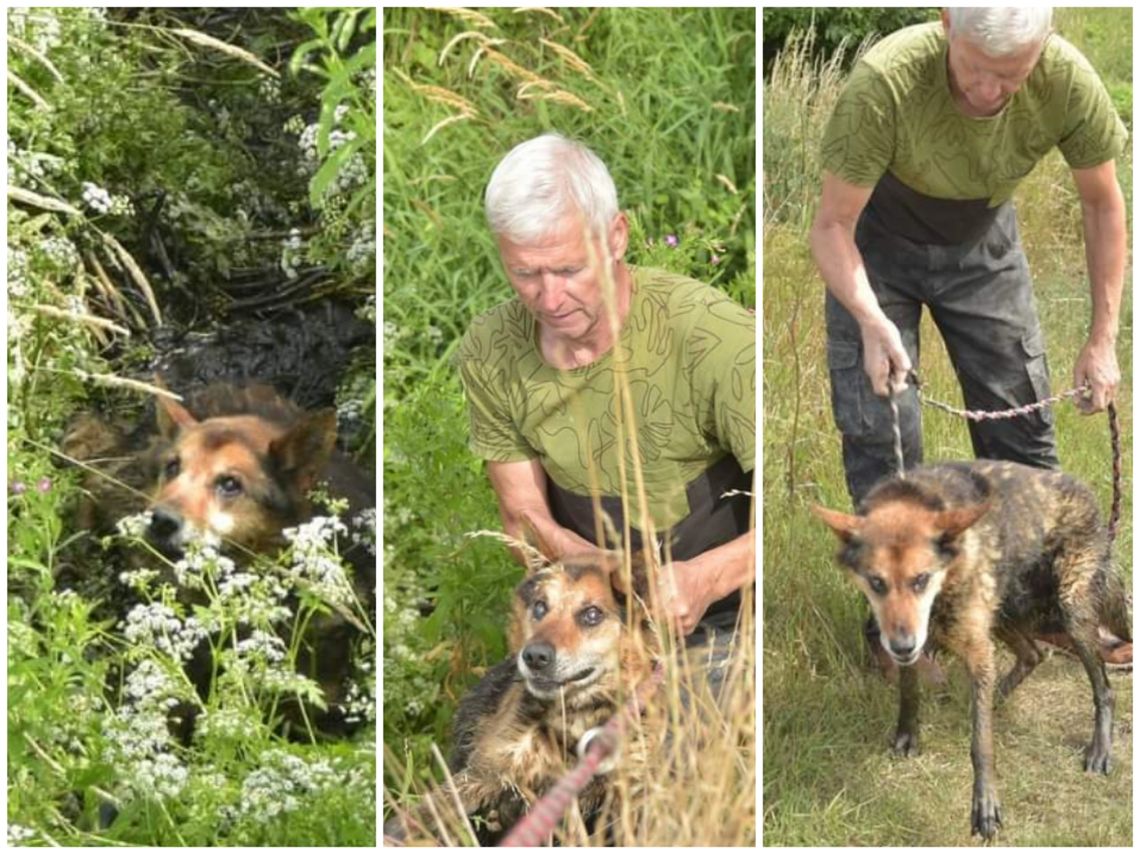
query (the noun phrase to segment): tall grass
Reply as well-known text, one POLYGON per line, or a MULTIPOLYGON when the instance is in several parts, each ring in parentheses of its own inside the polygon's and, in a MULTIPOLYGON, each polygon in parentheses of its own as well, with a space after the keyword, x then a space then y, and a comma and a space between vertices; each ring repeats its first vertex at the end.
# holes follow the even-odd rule
MULTIPOLYGON (((942 660, 950 678, 948 689, 923 699, 921 756, 904 761, 890 757, 887 740, 895 721, 896 693, 869 671, 861 633, 867 607, 834 562, 835 538, 806 511, 809 503, 846 506, 839 437, 831 417, 823 316, 824 287, 808 251, 807 234, 818 194, 818 148, 822 129, 843 81, 834 61, 812 64, 802 41, 792 41, 764 90, 764 496, 763 611, 764 840, 767 845, 940 845, 969 843, 970 786, 968 681, 960 664, 942 660)), ((1114 772, 1104 780, 1081 771, 1081 752, 1089 735, 1092 707, 1088 682, 1078 662, 1057 654, 1046 662, 995 715, 995 736, 999 791, 1006 823, 998 840, 1011 845, 1129 845, 1132 834, 1131 683, 1129 676, 1110 676, 1117 696, 1114 772)), ((1024 182, 1015 200, 1045 333, 1055 390, 1071 387, 1071 365, 1086 336, 1090 311, 1077 198, 1063 160, 1053 154, 1024 182)), ((1113 92, 1130 98, 1131 16, 1129 10, 1061 10, 1057 29, 1084 49, 1113 92)), ((1091 484, 1107 510, 1111 493, 1108 431, 1103 416, 1084 417, 1065 404, 1056 411, 1061 460, 1066 470, 1091 484)), ((1125 577, 1131 578, 1131 352, 1132 302, 1126 287, 1118 352, 1124 377, 1118 400, 1124 434, 1124 524, 1114 548, 1125 577)), ((933 324, 923 318, 921 370, 931 398, 961 403, 958 385, 933 324)), ((972 454, 963 422, 928 409, 923 416, 927 460, 968 459, 972 454)), ((1129 207, 1132 193, 1131 155, 1126 154, 1117 165, 1129 207)))
MULTIPOLYGON (((749 307, 755 304, 754 10, 748 9, 601 9, 453 10, 391 9, 385 11, 385 559, 385 786, 393 802, 431 786, 438 777, 429 746, 445 745, 454 704, 488 666, 502 659, 510 591, 522 575, 499 544, 464 537, 467 532, 499 528, 497 505, 480 463, 466 450, 466 410, 452 359, 458 340, 474 316, 511 295, 481 213, 482 192, 493 167, 514 144, 552 129, 588 144, 608 164, 618 188, 619 203, 632 219, 630 262, 674 270, 720 286, 749 307)), ((743 698, 700 732, 702 750, 687 750, 679 728, 674 773, 654 779, 660 816, 641 815, 627 827, 630 841, 689 839, 744 844, 754 837, 754 715, 743 698), (701 822, 700 810, 723 818, 717 828, 701 822), (692 788, 710 789, 690 802, 692 788)), ((748 675, 740 677, 739 697, 754 690, 748 675)), ((754 655, 742 649, 745 672, 754 655)))

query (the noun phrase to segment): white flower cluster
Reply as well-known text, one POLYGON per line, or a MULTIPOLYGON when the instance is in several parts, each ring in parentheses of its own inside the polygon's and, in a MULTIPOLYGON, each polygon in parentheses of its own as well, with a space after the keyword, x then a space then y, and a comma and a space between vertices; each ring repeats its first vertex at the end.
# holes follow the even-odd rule
POLYGON ((266 823, 302 807, 308 797, 343 784, 341 777, 326 759, 309 763, 301 758, 275 748, 260 755, 259 766, 243 780, 240 800, 233 817, 249 818, 261 823, 266 823))
POLYGON ((238 642, 236 649, 238 656, 243 659, 257 658, 269 663, 280 663, 286 658, 287 650, 284 641, 279 637, 261 630, 254 630, 250 636, 238 642))
POLYGON ((353 543, 364 547, 371 555, 375 556, 377 537, 376 523, 377 519, 376 508, 367 508, 354 517, 350 519, 351 532, 350 536, 353 543))
POLYGON ((351 602, 353 594, 352 585, 336 552, 336 539, 338 535, 347 533, 347 526, 334 516, 318 516, 296 527, 284 529, 283 534, 292 544, 290 573, 293 577, 307 582, 304 586, 329 604, 343 604, 351 602))
POLYGON ((9 297, 23 298, 30 295, 32 288, 31 282, 28 276, 29 270, 29 259, 27 249, 10 247, 8 256, 7 279, 9 297))
POLYGON ((299 114, 295 114, 288 119, 283 125, 283 132, 292 135, 299 135, 305 130, 306 126, 304 118, 299 114))
POLYGON ((287 239, 282 242, 282 252, 280 260, 280 267, 288 279, 292 280, 298 278, 297 266, 303 259, 303 243, 299 228, 292 228, 287 239))
POLYGON ((122 517, 116 523, 116 530, 119 535, 130 538, 142 538, 150 524, 152 515, 150 510, 122 517))
POLYGON ((369 220, 365 220, 358 231, 346 253, 346 259, 352 268, 361 273, 366 273, 374 267, 376 251, 375 223, 369 220))
POLYGON ((193 615, 180 620, 171 608, 159 602, 137 604, 130 610, 121 625, 126 640, 133 645, 152 647, 170 656, 185 661, 190 660, 198 644, 207 637, 207 630, 193 615))
POLYGON ((248 708, 222 708, 201 712, 195 722, 194 738, 206 741, 211 739, 234 740, 245 740, 251 731, 255 731, 262 726, 262 721, 248 708))
POLYGON ((37 831, 18 824, 10 823, 7 827, 7 843, 8 847, 18 847, 36 838, 39 835, 37 831))
POLYGON ((279 79, 265 75, 260 78, 258 86, 259 96, 267 102, 271 104, 276 104, 280 102, 281 98, 281 87, 279 79))
POLYGON ((122 584, 139 593, 149 592, 153 583, 159 578, 160 574, 156 569, 144 568, 122 571, 117 578, 122 584))
POLYGON ((48 261, 60 269, 71 271, 80 263, 80 256, 73 243, 68 238, 61 236, 51 236, 39 241, 38 250, 45 256, 48 261))
POLYGON ((363 685, 354 680, 349 683, 347 692, 340 705, 345 710, 344 719, 346 723, 353 724, 363 722, 372 723, 376 718, 375 683, 372 679, 368 679, 363 685))
POLYGON ((354 312, 355 316, 372 324, 375 325, 377 319, 376 308, 376 295, 373 293, 368 295, 364 303, 357 307, 354 312))
POLYGON ((108 213, 111 209, 111 196, 106 190, 91 182, 83 182, 82 187, 82 198, 87 207, 98 213, 103 214, 108 213))
POLYGON ((63 158, 47 153, 23 150, 10 139, 7 147, 10 180, 15 186, 34 187, 47 177, 61 172, 65 164, 63 158))
MULTIPOLYGON (((361 152, 355 152, 347 162, 342 164, 336 176, 326 190, 326 194, 335 196, 349 191, 365 183, 372 177, 367 164, 361 152)), ((314 175, 321 165, 318 146, 320 126, 315 123, 306 126, 300 133, 298 144, 302 152, 301 175, 314 175)), ((357 138, 355 131, 340 129, 339 124, 349 110, 348 105, 342 104, 335 109, 333 126, 329 133, 327 156, 341 147, 357 138)))
POLYGON ((221 554, 215 545, 196 539, 191 539, 187 544, 183 557, 173 564, 172 571, 179 586, 191 590, 206 589, 208 579, 226 579, 236 572, 236 566, 233 560, 221 554))
POLYGON ((126 702, 104 720, 104 734, 108 741, 104 759, 119 769, 124 784, 142 798, 174 798, 182 791, 188 779, 188 769, 170 751, 172 746, 167 712, 179 703, 170 678, 152 659, 144 659, 127 677, 124 693, 126 702))

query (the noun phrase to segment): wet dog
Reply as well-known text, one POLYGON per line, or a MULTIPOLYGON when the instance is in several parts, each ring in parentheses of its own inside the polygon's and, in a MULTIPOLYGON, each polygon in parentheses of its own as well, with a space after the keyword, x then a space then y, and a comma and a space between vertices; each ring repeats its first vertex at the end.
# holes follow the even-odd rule
POLYGON ((1007 696, 1042 660, 1031 635, 1042 626, 1063 625, 1091 682, 1095 710, 1092 740, 1085 754, 1085 770, 1108 774, 1114 699, 1098 649, 1098 626, 1103 624, 1127 641, 1132 635, 1125 590, 1110 558, 1109 540, 1090 489, 1063 473, 1003 462, 983 461, 925 466, 879 483, 866 496, 857 516, 817 507, 812 509, 840 538, 839 561, 869 601, 881 631, 881 644, 900 668, 900 711, 893 749, 906 757, 918 751, 918 683, 914 666, 925 648, 947 648, 964 660, 972 682, 973 739, 970 750, 974 768, 971 831, 991 839, 1003 822, 993 774, 992 710, 995 687, 999 696, 1007 696), (1017 656, 1012 669, 997 683, 992 636, 1003 640, 1017 656))
MULTIPOLYGON (((430 830, 434 814, 448 814, 455 797, 475 823, 480 843, 493 844, 578 761, 586 735, 618 713, 636 688, 651 676, 659 647, 638 598, 615 595, 611 577, 619 563, 599 554, 533 565, 515 593, 511 630, 512 656, 490 670, 459 704, 454 725, 454 748, 450 761, 455 791, 438 789, 428 794, 408 819, 430 830)), ((578 795, 577 807, 590 829, 614 793, 609 774, 596 775, 578 795)), ((646 768, 645 740, 635 739, 622 748, 621 765, 633 774, 646 768)), ((408 833, 403 818, 385 824, 385 835, 400 840, 408 833)), ((644 588, 635 572, 635 591, 644 588)))

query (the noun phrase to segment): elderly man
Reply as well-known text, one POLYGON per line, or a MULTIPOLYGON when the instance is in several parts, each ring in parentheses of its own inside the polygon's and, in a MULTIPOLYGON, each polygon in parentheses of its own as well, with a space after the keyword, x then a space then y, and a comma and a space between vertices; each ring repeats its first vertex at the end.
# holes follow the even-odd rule
MULTIPOLYGON (((947 8, 936 23, 904 28, 876 44, 854 67, 827 127, 822 148, 823 182, 820 206, 810 235, 812 251, 827 286, 826 315, 833 412, 842 437, 848 490, 855 504, 879 478, 895 471, 889 393, 896 393, 906 467, 922 459, 920 412, 915 390, 905 380, 918 357, 920 309, 926 304, 946 344, 969 409, 998 410, 1032 402, 1050 395, 1044 344, 1011 197, 1020 180, 1056 146, 1072 171, 1080 201, 1092 302, 1090 333, 1073 369, 1073 383, 1092 387, 1082 409, 1100 411, 1113 399, 1120 377, 1115 350, 1125 257, 1125 207, 1113 164, 1124 148, 1126 132, 1099 77, 1073 45, 1050 33, 1049 7, 947 8)), ((969 424, 975 455, 1045 467, 1058 466, 1051 412, 1034 416, 969 424)))
POLYGON ((458 360, 469 406, 472 451, 486 461, 506 532, 518 536, 528 523, 556 557, 608 545, 602 514, 609 515, 619 535, 628 522, 636 550, 646 529, 657 533, 656 550, 671 558, 671 573, 664 573, 664 605, 683 633, 696 640, 734 625, 742 588, 754 579, 754 544, 747 496, 724 496, 730 490, 750 491, 755 449, 755 320, 722 292, 682 276, 625 263, 629 226, 606 166, 588 148, 553 133, 517 145, 496 167, 485 194, 486 215, 515 297, 475 319, 460 345, 458 360))

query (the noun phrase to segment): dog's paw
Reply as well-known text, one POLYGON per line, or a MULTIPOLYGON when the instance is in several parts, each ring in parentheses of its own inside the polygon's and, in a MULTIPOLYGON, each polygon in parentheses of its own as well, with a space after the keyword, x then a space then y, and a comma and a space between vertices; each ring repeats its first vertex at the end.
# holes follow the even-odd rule
POLYGON ((917 733, 908 731, 897 730, 892 740, 892 752, 896 755, 904 757, 910 757, 919 754, 919 741, 917 733))
POLYGON ((987 841, 993 838, 1002 824, 1000 805, 996 795, 992 790, 981 793, 975 793, 972 804, 971 835, 980 835, 987 841))

